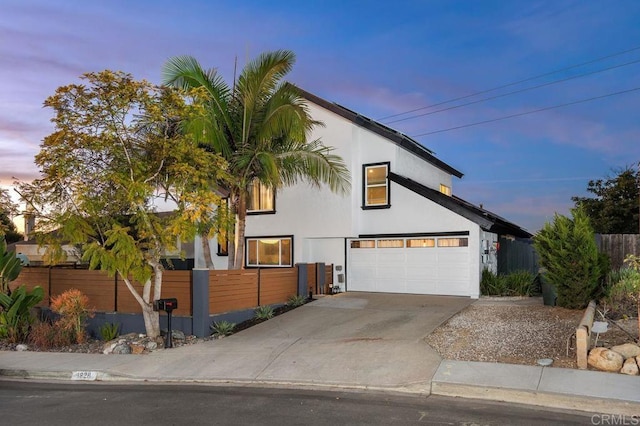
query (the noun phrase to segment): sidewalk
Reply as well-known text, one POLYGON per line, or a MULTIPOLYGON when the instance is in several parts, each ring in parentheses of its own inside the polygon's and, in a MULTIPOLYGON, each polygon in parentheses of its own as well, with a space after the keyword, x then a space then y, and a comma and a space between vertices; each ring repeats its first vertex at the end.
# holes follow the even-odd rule
POLYGON ((212 359, 212 350, 199 347, 204 345, 193 346, 159 351, 149 355, 107 355, 29 352, 0 352, 0 375, 4 378, 40 380, 72 380, 72 373, 79 371, 97 372, 95 380, 109 382, 154 382, 252 385, 354 390, 368 390, 419 395, 438 395, 491 400, 628 416, 640 414, 640 378, 610 373, 559 368, 444 360, 440 363, 434 376, 420 381, 393 380, 392 368, 383 373, 384 379, 375 371, 345 369, 335 365, 334 374, 326 378, 314 372, 314 368, 300 361, 308 376, 305 380, 296 379, 288 365, 254 351, 252 355, 235 351, 212 359), (335 379, 341 376, 346 377, 345 384, 335 379))

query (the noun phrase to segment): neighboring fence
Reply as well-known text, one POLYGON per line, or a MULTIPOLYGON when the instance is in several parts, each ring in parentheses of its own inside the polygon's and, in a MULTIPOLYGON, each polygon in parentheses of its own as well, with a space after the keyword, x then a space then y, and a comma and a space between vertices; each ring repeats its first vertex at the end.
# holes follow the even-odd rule
POLYGON ((501 237, 499 240, 499 248, 497 256, 498 260, 498 274, 502 275, 521 270, 526 270, 537 276, 538 270, 538 258, 531 240, 517 239, 510 239, 501 237))
POLYGON ((640 256, 640 234, 596 234, 596 241, 600 251, 608 255, 611 261, 611 269, 618 269, 623 266, 625 257, 629 254, 640 256))

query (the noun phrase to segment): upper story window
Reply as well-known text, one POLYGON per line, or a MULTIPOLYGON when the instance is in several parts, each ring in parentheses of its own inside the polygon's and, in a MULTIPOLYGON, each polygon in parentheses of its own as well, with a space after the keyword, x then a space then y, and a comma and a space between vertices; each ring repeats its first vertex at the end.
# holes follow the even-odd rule
POLYGON ((275 213, 275 195, 273 189, 262 184, 259 180, 255 179, 249 188, 249 196, 247 202, 247 214, 271 213, 275 213))
POLYGON ((389 167, 389 162, 383 163, 369 164, 363 165, 363 209, 382 208, 386 208, 390 207, 390 196, 388 175, 389 167))
POLYGON ((444 194, 448 196, 451 196, 451 187, 448 186, 443 184, 440 184, 440 191, 443 195, 444 194))

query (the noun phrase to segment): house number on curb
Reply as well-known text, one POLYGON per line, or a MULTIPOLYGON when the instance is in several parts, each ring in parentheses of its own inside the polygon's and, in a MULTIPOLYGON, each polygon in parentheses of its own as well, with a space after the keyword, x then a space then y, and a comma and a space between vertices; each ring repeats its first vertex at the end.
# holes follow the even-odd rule
POLYGON ((74 371, 71 376, 71 380, 95 381, 97 378, 97 372, 95 371, 74 371))

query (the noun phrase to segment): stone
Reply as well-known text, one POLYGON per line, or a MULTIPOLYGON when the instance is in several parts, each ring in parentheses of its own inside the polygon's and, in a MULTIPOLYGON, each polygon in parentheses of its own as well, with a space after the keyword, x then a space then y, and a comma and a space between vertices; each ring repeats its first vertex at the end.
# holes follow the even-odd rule
POLYGON ((599 347, 591 350, 588 356, 588 365, 602 371, 615 372, 619 372, 623 366, 624 360, 623 356, 616 352, 610 350, 606 348, 599 347))
POLYGON ((628 358, 624 363, 622 368, 619 373, 630 375, 634 375, 635 376, 640 375, 640 370, 637 363, 635 358, 628 358))
POLYGON ((118 345, 118 342, 112 341, 108 342, 103 346, 103 354, 109 354, 113 353, 114 348, 118 345))
POLYGON ((631 358, 635 357, 640 356, 640 346, 632 343, 628 343, 620 345, 614 346, 609 349, 616 352, 623 356, 625 360, 631 358))
POLYGON ((145 346, 147 350, 152 351, 157 349, 158 348, 158 344, 154 341, 148 341, 145 346))
POLYGON ((131 343, 130 346, 132 355, 133 354, 142 354, 146 348, 144 344, 138 343, 131 343))
POLYGON ((18 344, 16 347, 16 351, 28 351, 28 346, 24 344, 18 344))
MULTIPOLYGON (((185 340, 186 338, 184 332, 180 330, 172 329, 172 339, 175 340, 185 340)), ((162 330, 161 333, 162 336, 166 336, 167 332, 166 328, 165 330, 162 330)))
POLYGON ((130 346, 126 343, 118 343, 113 349, 112 353, 115 354, 131 354, 132 351, 130 346))

